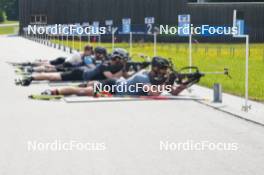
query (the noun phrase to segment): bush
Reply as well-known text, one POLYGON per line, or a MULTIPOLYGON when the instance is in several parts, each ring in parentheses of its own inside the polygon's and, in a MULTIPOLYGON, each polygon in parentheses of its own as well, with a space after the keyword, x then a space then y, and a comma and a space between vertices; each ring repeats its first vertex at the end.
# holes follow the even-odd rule
POLYGON ((2 22, 6 21, 6 15, 4 11, 0 10, 0 22, 2 22))

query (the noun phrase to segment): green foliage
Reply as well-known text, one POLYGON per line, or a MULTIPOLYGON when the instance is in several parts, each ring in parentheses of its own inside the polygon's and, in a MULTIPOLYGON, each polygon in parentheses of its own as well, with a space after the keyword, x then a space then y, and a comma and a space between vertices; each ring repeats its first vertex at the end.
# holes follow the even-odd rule
POLYGON ((18 6, 18 0, 0 0, 0 11, 5 11, 6 13, 7 19, 10 20, 18 20, 19 9, 18 6))
POLYGON ((6 15, 4 11, 2 10, 0 10, 0 22, 5 22, 6 20, 6 15))

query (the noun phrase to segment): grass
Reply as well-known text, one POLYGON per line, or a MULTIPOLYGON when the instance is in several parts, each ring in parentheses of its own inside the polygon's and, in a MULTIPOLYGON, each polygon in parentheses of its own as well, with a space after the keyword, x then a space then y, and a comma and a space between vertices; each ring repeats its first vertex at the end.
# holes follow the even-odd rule
POLYGON ((18 24, 20 22, 16 21, 3 21, 5 22, 0 22, 0 24, 18 24))
MULTIPOLYGON (((212 88, 214 83, 222 83, 223 91, 229 93, 240 96, 244 96, 245 86, 245 44, 217 44, 205 43, 203 44, 193 44, 193 65, 198 66, 200 70, 206 72, 221 71, 225 68, 229 68, 232 79, 222 75, 209 75, 201 79, 200 85, 212 88)), ((249 95, 251 99, 259 101, 264 101, 264 44, 251 44, 250 47, 249 74, 249 95)), ((188 44, 174 43, 159 43, 157 46, 157 54, 164 57, 172 59, 177 68, 188 66, 188 44)), ((153 43, 134 43, 132 49, 133 60, 143 60, 137 56, 140 53, 151 56, 153 56, 153 43)), ((129 43, 116 43, 114 47, 121 47, 129 50, 129 43)), ((81 42, 75 41, 74 46, 76 48, 82 48, 88 42, 81 42)), ((101 45, 111 50, 111 43, 102 43, 101 45)), ((68 42, 69 46, 73 47, 73 42, 68 42)), ((66 46, 66 41, 62 43, 66 46)), ((91 44, 95 46, 99 44, 91 44)))
POLYGON ((17 33, 19 25, 18 21, 6 21, 2 23, 0 23, 0 35, 5 35, 17 33), (12 26, 1 26, 1 24, 15 24, 12 26))
POLYGON ((6 26, 4 27, 0 27, 0 35, 14 34, 16 31, 16 27, 14 26, 6 26))

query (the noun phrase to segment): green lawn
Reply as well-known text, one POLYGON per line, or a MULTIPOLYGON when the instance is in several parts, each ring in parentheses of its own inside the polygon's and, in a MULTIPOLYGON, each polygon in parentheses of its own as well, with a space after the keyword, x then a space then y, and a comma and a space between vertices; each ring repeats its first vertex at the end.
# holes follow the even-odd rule
POLYGON ((16 21, 7 21, 3 22, 1 23, 0 21, 0 24, 18 24, 20 22, 16 21))
MULTIPOLYGON (((220 75, 209 75, 201 80, 200 85, 208 87, 212 87, 215 82, 221 83, 224 91, 233 94, 240 96, 244 96, 245 72, 245 44, 211 44, 193 44, 193 65, 198 66, 201 71, 209 72, 212 71, 221 71, 225 68, 229 68, 232 79, 229 79, 228 77, 220 75)), ((260 101, 264 101, 264 44, 251 44, 250 47, 249 74, 249 95, 251 99, 260 101)), ((164 57, 172 59, 177 68, 188 66, 188 45, 186 44, 172 43, 174 44, 163 43, 159 43, 157 47, 157 54, 164 57)), ((133 60, 143 60, 137 56, 140 52, 146 55, 153 56, 153 43, 135 43, 132 50, 133 60)), ((114 47, 121 47, 129 49, 129 43, 116 43, 114 47)), ((74 45, 75 48, 79 48, 83 46, 88 43, 84 42, 80 43, 76 41, 74 45)), ((111 43, 103 43, 100 45, 107 47, 111 51, 111 43)), ((71 46, 73 46, 72 42, 67 43, 71 46)), ((98 45, 97 43, 92 45, 98 45)), ((66 42, 63 43, 66 45, 66 42)))
POLYGON ((17 21, 6 21, 3 23, 0 23, 0 34, 0 35, 4 35, 17 33, 18 32, 19 22, 17 21), (3 25, 8 24, 12 24, 15 26, 1 26, 3 24, 3 25))
POLYGON ((0 35, 14 34, 16 30, 15 28, 17 27, 11 26, 6 26, 4 27, 0 27, 0 35))

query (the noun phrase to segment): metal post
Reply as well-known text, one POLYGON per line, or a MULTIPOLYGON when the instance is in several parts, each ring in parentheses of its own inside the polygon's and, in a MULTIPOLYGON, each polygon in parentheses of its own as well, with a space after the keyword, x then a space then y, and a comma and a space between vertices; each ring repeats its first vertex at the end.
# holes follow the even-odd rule
MULTIPOLYGON (((190 32, 189 37, 189 65, 191 68, 192 64, 192 35, 190 32)), ((190 74, 192 71, 192 69, 189 69, 190 74)))
POLYGON ((58 33, 57 37, 58 35, 58 41, 59 45, 58 43, 58 48, 60 51, 61 47, 60 35, 58 33))
POLYGON ((64 37, 62 32, 61 36, 61 40, 62 40, 61 44, 62 46, 62 50, 64 50, 64 37))
POLYGON ((246 54, 245 69, 245 104, 242 109, 246 112, 248 112, 251 107, 248 103, 248 87, 249 71, 249 35, 247 35, 245 36, 246 40, 246 54))
POLYGON ((82 36, 80 34, 79 38, 80 36, 79 41, 79 51, 83 50, 82 49, 82 45, 81 43, 82 41, 82 37, 81 39, 82 36))
POLYGON ((74 32, 72 35, 72 48, 73 50, 75 46, 74 41, 74 32))
POLYGON ((153 50, 154 54, 152 55, 157 56, 157 34, 158 33, 154 32, 154 49, 153 47, 154 51, 153 50))
POLYGON ((115 44, 115 33, 116 32, 112 31, 112 50, 114 50, 115 44))
POLYGON ((68 50, 69 48, 69 34, 67 32, 66 39, 66 43, 68 50))
POLYGON ((133 38, 132 39, 133 35, 132 37, 132 32, 130 32, 130 37, 129 41, 130 45, 130 52, 129 50, 130 54, 131 56, 132 54, 132 50, 133 38))
POLYGON ((54 39, 53 46, 55 48, 57 48, 56 37, 56 35, 53 35, 53 41, 54 39))
POLYGON ((214 96, 213 101, 215 103, 222 103, 222 88, 220 84, 219 83, 215 83, 213 87, 213 96, 214 94, 213 98, 214 96))
POLYGON ((90 32, 88 35, 88 42, 90 45, 90 32))

